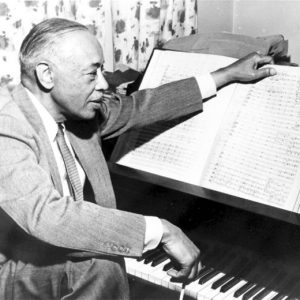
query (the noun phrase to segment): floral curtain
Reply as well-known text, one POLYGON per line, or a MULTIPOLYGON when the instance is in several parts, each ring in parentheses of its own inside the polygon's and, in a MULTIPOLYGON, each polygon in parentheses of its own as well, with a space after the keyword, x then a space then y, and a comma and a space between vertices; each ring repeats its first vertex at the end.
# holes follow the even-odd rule
POLYGON ((197 0, 95 0, 0 0, 0 85, 13 84, 19 82, 19 69, 17 56, 22 40, 34 24, 51 17, 61 17, 76 20, 89 27, 98 39, 103 47, 105 58, 105 69, 112 71, 126 66, 140 71, 144 69, 154 47, 158 47, 166 41, 172 38, 190 35, 197 31, 197 0))

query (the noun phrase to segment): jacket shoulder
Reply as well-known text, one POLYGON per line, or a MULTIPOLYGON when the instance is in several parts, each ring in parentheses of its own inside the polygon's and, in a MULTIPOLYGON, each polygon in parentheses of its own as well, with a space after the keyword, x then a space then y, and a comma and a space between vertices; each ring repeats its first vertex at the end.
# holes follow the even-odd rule
POLYGON ((0 88, 0 116, 11 117, 18 120, 27 122, 27 121, 23 113, 19 107, 13 99, 13 98, 10 92, 7 88, 0 88))

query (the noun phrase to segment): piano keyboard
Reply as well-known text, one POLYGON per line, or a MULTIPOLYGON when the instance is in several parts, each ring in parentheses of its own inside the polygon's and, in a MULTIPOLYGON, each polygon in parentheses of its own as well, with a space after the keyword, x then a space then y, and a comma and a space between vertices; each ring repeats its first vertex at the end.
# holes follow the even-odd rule
MULTIPOLYGON (((291 278, 282 270, 278 270, 274 268, 264 269, 263 272, 265 277, 263 282, 266 284, 256 283, 261 273, 262 266, 258 266, 246 258, 230 253, 226 254, 220 253, 220 249, 213 249, 213 255, 206 255, 202 261, 204 265, 197 279, 189 283, 185 287, 185 294, 192 298, 197 299, 209 300, 232 299, 241 299, 245 300, 249 299, 258 300, 284 300, 299 299, 300 285, 300 278, 296 277, 291 278), (216 261, 212 262, 212 257, 218 257, 216 261), (223 271, 224 269, 229 270, 227 273, 223 271), (213 263, 214 267, 209 264, 213 263)), ((156 249, 145 253, 140 259, 129 258, 125 258, 126 268, 129 275, 133 276, 162 287, 180 292, 182 288, 182 283, 172 281, 167 271, 174 266, 170 260, 162 250, 156 249)))

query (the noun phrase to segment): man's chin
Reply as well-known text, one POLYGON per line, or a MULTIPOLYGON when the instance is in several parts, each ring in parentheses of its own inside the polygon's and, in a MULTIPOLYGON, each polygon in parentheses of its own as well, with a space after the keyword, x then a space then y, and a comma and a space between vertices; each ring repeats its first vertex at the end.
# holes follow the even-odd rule
POLYGON ((76 121, 82 121, 86 120, 86 121, 94 119, 97 113, 97 111, 95 110, 90 110, 86 112, 82 112, 79 114, 73 115, 68 117, 68 119, 70 119, 76 121))

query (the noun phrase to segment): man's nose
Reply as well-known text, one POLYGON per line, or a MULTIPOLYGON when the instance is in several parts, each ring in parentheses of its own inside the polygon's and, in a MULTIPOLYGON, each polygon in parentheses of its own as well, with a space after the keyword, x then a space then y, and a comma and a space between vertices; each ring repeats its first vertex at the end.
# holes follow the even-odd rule
POLYGON ((109 87, 107 82, 103 75, 102 71, 100 70, 98 70, 97 73, 97 82, 95 88, 97 90, 105 90, 109 88, 107 87, 109 87))

